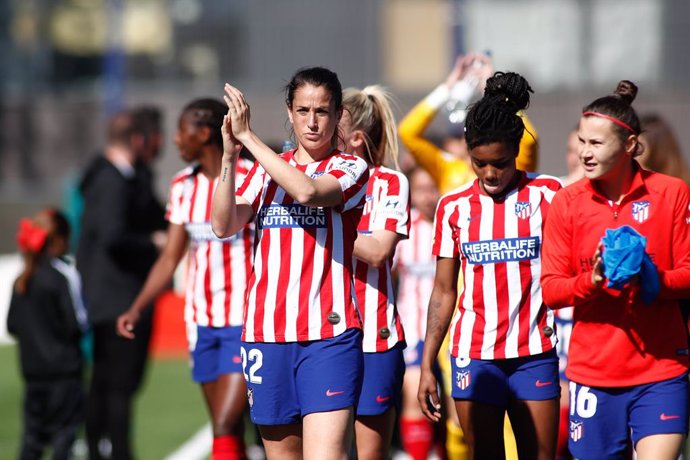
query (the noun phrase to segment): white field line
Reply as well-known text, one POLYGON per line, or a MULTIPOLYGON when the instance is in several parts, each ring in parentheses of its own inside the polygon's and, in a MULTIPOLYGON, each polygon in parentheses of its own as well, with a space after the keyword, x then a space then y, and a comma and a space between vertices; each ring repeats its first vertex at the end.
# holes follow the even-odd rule
POLYGON ((168 455, 164 460, 201 460, 205 458, 211 453, 212 440, 212 432, 210 423, 207 423, 188 440, 175 451, 168 455))

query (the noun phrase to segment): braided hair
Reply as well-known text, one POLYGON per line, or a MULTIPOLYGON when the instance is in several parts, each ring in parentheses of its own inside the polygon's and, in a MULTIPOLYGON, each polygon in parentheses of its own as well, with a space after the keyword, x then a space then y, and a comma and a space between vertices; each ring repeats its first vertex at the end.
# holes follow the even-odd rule
POLYGON ((530 102, 530 95, 533 91, 526 79, 517 73, 511 72, 497 72, 487 80, 484 95, 481 99, 470 107, 465 123, 465 131, 466 139, 469 149, 497 142, 505 143, 517 156, 519 149, 519 144, 525 129, 523 120, 516 112, 526 109, 530 102))

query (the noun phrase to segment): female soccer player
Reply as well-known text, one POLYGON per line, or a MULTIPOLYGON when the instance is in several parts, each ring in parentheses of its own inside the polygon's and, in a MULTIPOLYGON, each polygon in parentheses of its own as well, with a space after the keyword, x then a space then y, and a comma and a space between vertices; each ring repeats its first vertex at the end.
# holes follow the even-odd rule
POLYGON ((252 420, 259 426, 268 458, 346 459, 352 440, 354 413, 361 387, 363 367, 361 321, 355 304, 351 269, 354 243, 365 197, 368 169, 365 161, 337 150, 337 126, 342 114, 342 89, 336 74, 327 69, 314 67, 297 71, 286 88, 287 113, 296 137, 297 148, 278 156, 260 140, 249 126, 249 108, 241 92, 230 85, 225 86, 225 99, 229 108, 223 127, 224 142, 223 171, 213 202, 212 213, 213 231, 220 237, 229 237, 251 220, 256 218, 257 232, 256 250, 244 321, 242 354, 252 420), (236 191, 234 175, 240 143, 253 154, 258 162, 236 191))
POLYGON ((439 197, 439 192, 431 176, 422 167, 417 167, 408 173, 410 184, 411 205, 409 238, 400 242, 396 251, 394 269, 398 278, 397 303, 404 329, 407 347, 404 353, 406 368, 403 383, 403 395, 400 419, 400 435, 403 447, 413 460, 426 460, 431 452, 434 441, 434 428, 432 423, 425 418, 417 402, 417 392, 420 375, 420 368, 426 328, 427 306, 433 286, 435 271, 435 259, 432 254, 433 236, 434 229, 433 224, 434 214, 439 197))
POLYGON ((638 459, 676 459, 688 429, 688 357, 687 326, 682 317, 678 300, 690 295, 690 191, 681 179, 643 170, 634 158, 643 151, 639 141, 640 121, 631 105, 638 88, 629 81, 621 81, 613 94, 597 99, 584 108, 578 127, 579 153, 586 177, 555 195, 546 225, 544 238, 542 282, 544 299, 552 308, 574 305, 574 324, 570 339, 567 374, 570 381, 570 450, 575 457, 585 459, 622 458, 628 439, 632 440, 638 459), (642 243, 647 262, 642 273, 627 280, 615 271, 615 247, 607 237, 608 248, 601 242, 606 233, 627 226, 646 238, 642 243), (658 290, 649 289, 657 283, 658 290))
MULTIPOLYGON (((220 240, 213 235, 210 225, 211 200, 221 170, 222 146, 221 126, 227 107, 218 99, 198 99, 188 104, 180 114, 175 142, 183 160, 192 164, 174 176, 171 184, 166 215, 169 222, 167 243, 152 269, 141 291, 127 312, 119 317, 117 323, 118 333, 125 338, 134 338, 133 330, 142 312, 171 281, 175 270, 184 255, 188 254, 188 264, 186 286, 185 319, 192 362, 192 376, 195 382, 200 382, 212 421, 213 440, 212 455, 213 460, 244 458, 242 414, 246 405, 246 388, 242 372, 240 353, 241 325, 252 254, 253 226, 244 226, 239 233, 231 238, 220 240)), ((248 160, 241 160, 236 172, 241 179, 252 166, 248 160)))
POLYGON ((506 411, 514 429, 519 458, 549 459, 554 457, 558 419, 558 371, 552 313, 542 302, 539 278, 541 269, 540 252, 542 228, 552 197, 561 186, 556 178, 523 172, 516 168, 516 157, 524 128, 523 120, 515 113, 528 107, 530 86, 519 74, 497 72, 487 83, 484 97, 470 108, 466 122, 466 135, 476 180, 441 198, 436 214, 436 232, 433 251, 437 258, 435 283, 430 300, 418 398, 426 417, 434 421, 440 420, 440 401, 432 366, 457 303, 450 330, 453 384, 452 393, 460 422, 467 441, 470 458, 503 458, 505 454, 501 440, 506 411), (458 296, 456 279, 461 268, 463 273, 462 293, 458 296))
POLYGON ((407 178, 401 173, 384 165, 397 166, 398 154, 397 131, 388 96, 382 87, 374 85, 361 90, 353 88, 345 90, 343 100, 344 112, 339 124, 344 140, 343 149, 365 160, 370 168, 364 208, 354 248, 354 260, 355 292, 363 322, 364 379, 356 413, 355 434, 358 459, 388 458, 396 414, 396 409, 399 405, 404 371, 403 349, 405 345, 404 333, 395 303, 395 297, 391 275, 391 266, 397 243, 408 236, 409 228, 409 186, 407 178))

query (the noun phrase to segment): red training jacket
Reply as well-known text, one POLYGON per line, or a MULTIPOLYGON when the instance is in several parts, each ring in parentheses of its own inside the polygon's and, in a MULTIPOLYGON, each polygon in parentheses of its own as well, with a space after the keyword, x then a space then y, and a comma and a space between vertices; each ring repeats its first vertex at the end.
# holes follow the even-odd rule
POLYGON ((660 381, 676 377, 687 371, 689 366, 687 332, 677 299, 690 297, 690 192, 686 184, 679 179, 643 170, 635 163, 634 180, 620 204, 611 203, 594 188, 591 181, 585 178, 558 192, 553 200, 545 226, 542 259, 542 290, 545 303, 552 308, 574 305, 574 323, 569 347, 568 378, 580 384, 602 387, 623 387, 660 381), (606 229, 613 229, 627 224, 648 238, 646 250, 658 268, 661 285, 660 296, 650 305, 641 302, 638 284, 630 283, 621 291, 595 287, 591 281, 592 257, 606 229))

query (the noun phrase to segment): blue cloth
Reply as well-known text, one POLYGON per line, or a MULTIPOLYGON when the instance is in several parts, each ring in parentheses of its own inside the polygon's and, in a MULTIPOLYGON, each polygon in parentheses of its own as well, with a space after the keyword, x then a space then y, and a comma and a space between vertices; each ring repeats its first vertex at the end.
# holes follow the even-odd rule
POLYGON ((620 290, 629 282, 631 278, 639 273, 643 257, 646 244, 646 238, 642 236, 630 226, 624 226, 616 229, 607 229, 606 234, 602 240, 604 244, 603 258, 604 274, 608 280, 608 287, 614 289, 620 290))
POLYGON ((607 229, 606 234, 602 240, 604 245, 603 257, 604 274, 608 280, 607 287, 620 290, 636 275, 640 274, 640 293, 644 303, 650 303, 659 295, 660 286, 657 269, 650 257, 645 251, 647 239, 630 226, 624 226, 614 229, 607 229))

